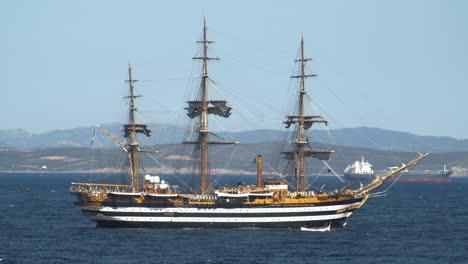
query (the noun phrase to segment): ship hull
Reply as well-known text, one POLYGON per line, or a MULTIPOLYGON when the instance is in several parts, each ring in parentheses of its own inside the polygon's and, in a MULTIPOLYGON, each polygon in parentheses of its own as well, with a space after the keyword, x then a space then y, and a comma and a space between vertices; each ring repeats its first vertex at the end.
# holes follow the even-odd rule
POLYGON ((349 173, 345 173, 344 176, 346 179, 351 180, 358 180, 373 181, 371 180, 375 179, 375 174, 367 174, 349 173))
POLYGON ((322 227, 330 225, 335 228, 343 227, 355 209, 363 204, 363 198, 333 204, 323 205, 313 204, 298 206, 269 206, 245 208, 201 208, 159 207, 135 207, 81 206, 83 213, 96 223, 98 227, 111 228, 289 228, 298 229, 302 227, 322 227))

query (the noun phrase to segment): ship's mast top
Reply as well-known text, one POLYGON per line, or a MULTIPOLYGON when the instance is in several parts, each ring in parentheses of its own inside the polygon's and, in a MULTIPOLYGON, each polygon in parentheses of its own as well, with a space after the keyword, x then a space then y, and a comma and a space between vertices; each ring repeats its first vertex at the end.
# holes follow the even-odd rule
POLYGON ((202 60, 202 73, 201 92, 202 92, 201 96, 202 106, 199 125, 199 132, 204 133, 208 133, 208 96, 207 83, 209 78, 208 73, 208 60, 219 60, 219 57, 208 57, 208 45, 215 42, 207 40, 207 24, 205 16, 203 19, 203 40, 197 42, 203 44, 202 57, 195 57, 192 59, 198 60, 202 60))
MULTIPOLYGON (((134 83, 138 81, 139 80, 134 80, 132 77, 132 68, 130 64, 129 63, 128 70, 128 78, 129 78, 126 82, 130 83, 129 84, 129 90, 130 94, 125 98, 129 98, 129 125, 130 125, 134 128, 136 123, 135 122, 135 116, 137 109, 135 106, 135 98, 139 96, 135 96, 134 91, 134 83)), ((129 135, 129 145, 138 145, 137 141, 136 140, 136 134, 135 129, 131 129, 129 135)))
POLYGON ((300 78, 300 83, 299 100, 298 107, 299 121, 297 129, 296 144, 302 145, 307 144, 307 142, 304 131, 305 117, 305 111, 304 98, 306 95, 305 83, 305 79, 311 77, 315 77, 318 75, 312 74, 305 74, 305 66, 307 61, 312 60, 311 58, 305 58, 304 51, 304 39, 302 34, 301 38, 300 51, 300 59, 296 60, 300 62, 300 75, 290 77, 293 78, 300 78))
POLYGON ((139 191, 140 187, 139 179, 138 175, 139 167, 137 154, 138 148, 138 144, 136 136, 136 126, 135 117, 137 109, 135 105, 135 98, 137 97, 134 93, 134 83, 138 81, 132 78, 132 68, 129 63, 128 72, 128 78, 127 82, 129 83, 129 96, 125 97, 129 99, 129 122, 126 126, 127 128, 125 132, 127 136, 127 142, 129 146, 128 151, 129 159, 132 191, 135 192, 139 191))

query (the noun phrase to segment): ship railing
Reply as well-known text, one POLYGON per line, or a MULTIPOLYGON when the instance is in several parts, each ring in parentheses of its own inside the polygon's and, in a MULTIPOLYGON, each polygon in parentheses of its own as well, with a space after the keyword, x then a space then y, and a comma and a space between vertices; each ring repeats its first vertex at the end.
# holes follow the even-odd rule
POLYGON ((306 191, 302 192, 291 192, 288 194, 289 198, 296 198, 300 197, 305 198, 315 197, 316 195, 314 191, 306 191))
POLYGON ((70 186, 69 192, 77 194, 81 194, 83 193, 90 194, 94 193, 95 194, 99 193, 102 194, 106 194, 110 192, 130 192, 131 190, 131 186, 129 185, 113 184, 106 184, 88 183, 84 183, 76 182, 78 183, 73 182, 71 188, 70 186))
POLYGON ((179 194, 179 196, 184 198, 188 198, 190 202, 211 201, 215 201, 216 200, 216 196, 215 195, 201 194, 179 194))

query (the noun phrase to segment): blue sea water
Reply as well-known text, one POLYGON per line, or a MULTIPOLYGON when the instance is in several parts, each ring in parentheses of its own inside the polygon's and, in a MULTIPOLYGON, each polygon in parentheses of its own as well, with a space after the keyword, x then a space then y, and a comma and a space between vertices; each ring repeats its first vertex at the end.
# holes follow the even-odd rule
POLYGON ((71 182, 84 180, 87 176, 59 174, 0 174, 0 264, 7 263, 151 263, 329 263, 468 263, 468 178, 455 179, 448 183, 396 183, 390 190, 387 196, 371 198, 367 203, 353 214, 345 228, 328 232, 303 232, 296 230, 251 229, 99 229, 73 206, 74 197, 67 192, 71 182))

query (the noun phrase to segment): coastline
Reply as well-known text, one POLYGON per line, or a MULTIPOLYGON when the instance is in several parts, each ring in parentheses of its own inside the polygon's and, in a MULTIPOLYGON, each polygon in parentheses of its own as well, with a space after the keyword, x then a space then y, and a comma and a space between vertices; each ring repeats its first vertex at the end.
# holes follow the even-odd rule
MULTIPOLYGON (((81 170, 69 170, 65 171, 43 170, 16 170, 0 171, 0 174, 9 174, 7 173, 16 174, 127 174, 128 172, 120 169, 114 168, 101 168, 103 169, 81 170)), ((189 168, 182 168, 178 169, 172 168, 146 168, 144 173, 151 174, 189 174, 193 173, 193 170, 189 168)), ((228 169, 214 168, 209 172, 213 175, 236 175, 255 176, 257 175, 256 171, 239 170, 233 169, 228 169)), ((468 178, 468 168, 458 167, 452 167, 453 173, 448 179, 463 178, 468 178)), ((263 176, 269 176, 278 175, 278 173, 271 172, 267 172, 263 171, 263 176)), ((324 174, 320 176, 326 177, 335 176, 330 174, 324 174)), ((314 176, 316 174, 311 174, 314 176)))

